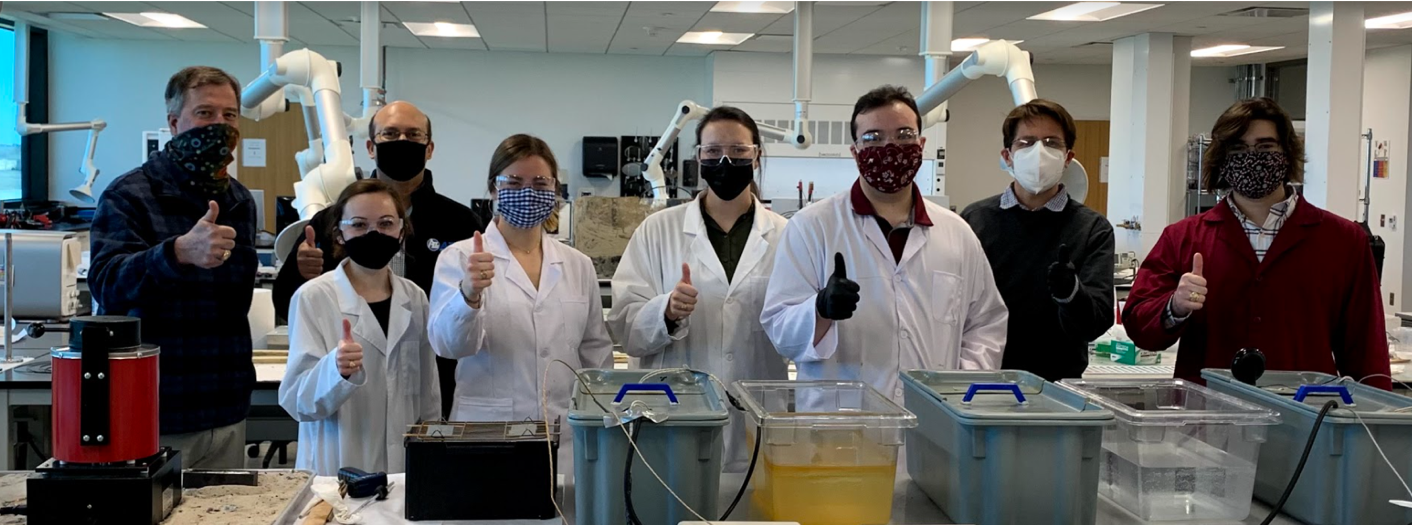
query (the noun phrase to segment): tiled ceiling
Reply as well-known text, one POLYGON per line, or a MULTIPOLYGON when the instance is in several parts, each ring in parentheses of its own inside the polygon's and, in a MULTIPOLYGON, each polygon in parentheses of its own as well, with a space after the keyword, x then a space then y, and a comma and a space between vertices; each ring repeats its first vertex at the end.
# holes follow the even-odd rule
MULTIPOLYGON (((383 2, 382 43, 393 47, 470 49, 497 51, 698 56, 717 50, 790 52, 794 15, 710 13, 713 2, 383 2), (416 37, 399 22, 438 22, 474 23, 483 37, 475 39, 416 37), (734 47, 676 44, 685 31, 755 32, 756 37, 734 47)), ((1285 46, 1281 50, 1227 59, 1197 59, 1198 65, 1226 65, 1302 58, 1307 55, 1308 15, 1282 19, 1227 15, 1249 7, 1309 8, 1308 2, 1170 2, 1163 7, 1104 22, 1062 22, 1026 20, 1030 16, 1062 6, 1069 2, 954 2, 953 36, 1024 40, 1020 47, 1033 53, 1038 63, 1097 64, 1110 62, 1112 40, 1148 32, 1169 32, 1193 37, 1193 47, 1238 43, 1259 46, 1285 46)), ((0 4, 0 15, 28 20, 36 25, 93 38, 189 41, 252 42, 253 2, 64 2, 6 1, 0 4), (75 20, 62 14, 106 12, 172 11, 204 24, 208 29, 166 29, 137 27, 117 20, 75 20)), ((815 9, 815 52, 824 54, 917 55, 920 38, 920 2, 817 2, 815 9)), ((294 43, 314 46, 357 45, 359 2, 289 2, 289 30, 294 43)), ((1412 44, 1412 30, 1381 30, 1368 32, 1368 48, 1412 44)), ((1367 17, 1412 11, 1412 2, 1366 2, 1367 17)))

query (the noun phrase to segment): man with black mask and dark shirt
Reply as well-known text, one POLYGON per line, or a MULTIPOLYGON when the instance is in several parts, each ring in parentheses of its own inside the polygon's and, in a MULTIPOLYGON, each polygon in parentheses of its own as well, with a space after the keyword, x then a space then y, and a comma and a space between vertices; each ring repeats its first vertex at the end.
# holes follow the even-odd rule
MULTIPOLYGON (((403 251, 395 256, 390 265, 395 273, 412 281, 429 295, 436 261, 442 249, 485 229, 485 223, 467 207, 435 192, 431 170, 424 169, 435 149, 429 117, 412 104, 397 100, 380 109, 369 124, 368 153, 376 162, 375 177, 387 182, 395 189, 407 208, 411 230, 406 236, 403 251)), ((277 315, 282 319, 287 318, 289 303, 295 291, 307 281, 336 268, 341 259, 334 257, 332 240, 326 236, 334 219, 325 210, 314 215, 297 242, 294 252, 285 255, 273 292, 277 315)), ((449 415, 455 389, 455 360, 437 358, 444 416, 449 415)))

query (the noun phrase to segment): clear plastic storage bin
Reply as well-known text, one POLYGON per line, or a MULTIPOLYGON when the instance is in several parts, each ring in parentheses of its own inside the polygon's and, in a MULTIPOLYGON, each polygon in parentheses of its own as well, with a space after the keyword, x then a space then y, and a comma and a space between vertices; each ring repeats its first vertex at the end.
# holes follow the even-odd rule
POLYGON ((906 408, 917 416, 918 426, 907 431, 907 468, 912 479, 949 517, 959 522, 983 525, 1056 525, 1093 524, 1096 516, 1099 461, 1104 427, 1114 421, 1112 412, 1086 400, 1086 396, 1056 386, 1035 375, 1020 371, 937 371, 915 370, 902 372, 906 408))
POLYGON ((1283 422, 1271 429, 1268 442, 1260 450, 1254 496, 1272 504, 1278 501, 1299 462, 1319 411, 1329 399, 1340 403, 1326 415, 1305 467, 1282 511, 1310 525, 1375 524, 1403 525, 1412 521, 1412 510, 1391 504, 1389 500, 1407 500, 1407 492, 1373 445, 1369 433, 1375 435, 1380 448, 1403 475, 1412 472, 1412 398, 1318 372, 1267 371, 1254 386, 1235 380, 1229 371, 1210 369, 1201 372, 1211 388, 1281 412, 1283 422), (1322 392, 1299 395, 1299 389, 1306 385, 1318 387, 1343 387, 1340 392, 1322 392), (1345 404, 1340 394, 1347 392, 1353 405, 1345 404))
POLYGON ((1104 432, 1098 493, 1145 521, 1243 520, 1249 513, 1260 445, 1266 440, 1267 427, 1279 423, 1278 413, 1183 380, 1065 380, 1060 386, 1078 391, 1115 414, 1115 425, 1104 432))
POLYGON ((915 416, 862 382, 737 381, 732 388, 749 413, 748 438, 752 443, 758 433, 763 433, 761 451, 752 480, 754 504, 764 519, 812 525, 880 525, 890 522, 899 446, 903 444, 903 430, 916 426, 915 416))

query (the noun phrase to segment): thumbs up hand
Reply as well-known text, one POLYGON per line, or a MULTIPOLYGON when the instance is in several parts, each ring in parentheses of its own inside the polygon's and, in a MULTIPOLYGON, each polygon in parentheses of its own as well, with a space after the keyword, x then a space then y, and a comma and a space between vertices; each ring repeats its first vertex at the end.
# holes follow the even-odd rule
POLYGON ((345 380, 362 369, 363 351, 361 345, 354 340, 351 331, 351 322, 345 318, 342 322, 342 337, 339 344, 336 358, 340 374, 345 380))
POLYGON ((475 308, 480 307, 483 292, 492 284, 495 274, 494 255, 485 251, 483 238, 480 232, 475 232, 473 239, 473 252, 468 256, 466 271, 466 275, 461 284, 462 292, 468 303, 475 308))
POLYGON ((673 321, 679 321, 692 314, 697 303, 698 291, 691 283, 690 266, 686 263, 682 263, 682 277, 675 287, 670 296, 666 314, 667 319, 673 321))
POLYGON ((1180 280, 1171 302, 1172 312, 1174 316, 1183 318, 1188 316, 1194 312, 1202 309, 1208 292, 1206 280, 1203 276, 1203 257, 1199 252, 1193 255, 1192 271, 1183 275, 1180 280))
POLYGON ((1078 283, 1076 268, 1072 260, 1070 248, 1065 244, 1060 244, 1057 259, 1048 268, 1047 283, 1050 296, 1061 301, 1066 301, 1075 294, 1078 283))
POLYGON ((842 253, 835 253, 835 268, 828 280, 823 290, 818 293, 816 301, 816 310, 821 318, 838 321, 851 318, 860 299, 860 286, 847 278, 845 261, 842 253))
POLYGON ((219 207, 216 202, 210 200, 208 212, 194 225, 190 231, 175 240, 175 253, 179 263, 206 269, 211 269, 221 266, 231 256, 231 252, 236 246, 236 232, 232 227, 220 225, 216 223, 219 212, 219 207))
POLYGON ((323 251, 316 246, 314 228, 307 224, 304 229, 305 237, 305 242, 298 245, 296 259, 300 275, 306 280, 311 280, 321 275, 323 266, 323 251))

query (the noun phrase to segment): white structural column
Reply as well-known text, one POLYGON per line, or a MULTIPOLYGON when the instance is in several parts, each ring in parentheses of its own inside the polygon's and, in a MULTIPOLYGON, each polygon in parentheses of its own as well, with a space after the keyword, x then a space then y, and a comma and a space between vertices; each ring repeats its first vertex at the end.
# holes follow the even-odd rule
POLYGON ((1364 8, 1362 2, 1312 2, 1311 6, 1309 36, 1308 80, 1305 137, 1306 155, 1304 196, 1312 203, 1345 218, 1361 220, 1361 207, 1358 202, 1363 176, 1360 158, 1360 145, 1365 45, 1364 8))
POLYGON ((1190 93, 1190 38, 1164 33, 1148 33, 1114 41, 1110 122, 1109 195, 1109 217, 1115 224, 1135 219, 1142 230, 1118 229, 1116 243, 1118 252, 1133 251, 1145 258, 1166 227, 1184 217, 1186 144, 1188 138, 1190 93))
MULTIPOLYGON (((919 55, 924 58, 924 90, 933 87, 948 71, 950 66, 952 31, 954 12, 953 1, 925 1, 921 7, 921 38, 919 55)), ((923 131, 932 151, 943 150, 947 143, 946 136, 947 122, 939 119, 923 131)), ((933 195, 946 195, 944 170, 945 160, 938 157, 932 174, 935 184, 932 191, 933 195)), ((943 103, 933 111, 945 116, 947 109, 947 104, 943 103)))

